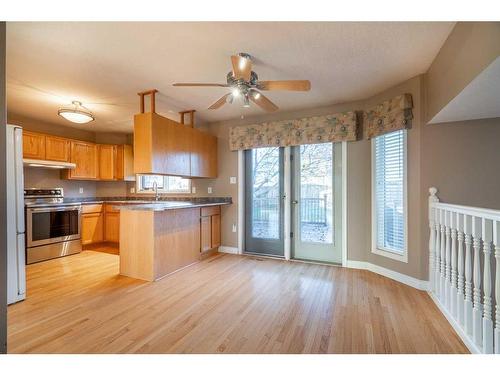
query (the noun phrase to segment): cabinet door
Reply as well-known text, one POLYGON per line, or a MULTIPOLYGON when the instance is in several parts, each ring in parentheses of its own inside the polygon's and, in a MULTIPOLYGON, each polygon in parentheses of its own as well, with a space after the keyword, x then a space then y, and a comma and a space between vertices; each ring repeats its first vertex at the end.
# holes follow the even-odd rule
POLYGON ((201 217, 201 250, 202 252, 208 250, 212 248, 212 241, 211 237, 212 233, 211 226, 211 220, 210 216, 205 216, 207 217, 201 217))
POLYGON ((217 177, 217 137, 211 135, 207 133, 194 129, 192 137, 191 162, 191 177, 198 177, 213 178, 217 177))
POLYGON ((76 163, 76 168, 69 171, 69 178, 74 179, 97 179, 98 175, 98 152, 96 144, 79 141, 71 141, 71 162, 76 163))
POLYGON ((105 241, 119 243, 119 219, 120 217, 118 212, 106 212, 105 217, 105 238, 104 236, 105 241))
POLYGON ((214 215, 210 217, 211 219, 211 247, 214 248, 219 247, 221 243, 221 219, 220 215, 214 215))
POLYGON ((45 139, 46 149, 46 160, 60 161, 65 162, 70 162, 70 142, 68 139, 57 137, 47 135, 45 139))
POLYGON ((88 214, 83 214, 81 221, 81 236, 82 244, 84 245, 102 242, 103 240, 103 223, 104 225, 103 216, 105 216, 101 213, 90 213, 88 214))
POLYGON ((115 168, 116 146, 114 145, 98 145, 99 155, 99 180, 113 180, 115 177, 115 168))
POLYGON ((124 145, 118 145, 114 147, 114 178, 117 180, 124 180, 124 145))
POLYGON ((46 140, 46 136, 42 134, 34 133, 27 131, 23 131, 23 158, 34 159, 45 159, 46 155, 46 146, 45 144, 46 140))

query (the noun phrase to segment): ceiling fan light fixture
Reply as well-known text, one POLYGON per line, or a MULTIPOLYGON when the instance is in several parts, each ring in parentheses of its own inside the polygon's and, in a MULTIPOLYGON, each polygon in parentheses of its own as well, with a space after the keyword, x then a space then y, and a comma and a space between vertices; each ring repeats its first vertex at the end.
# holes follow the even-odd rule
POLYGON ((77 101, 72 101, 73 108, 62 108, 58 110, 58 115, 73 123, 84 124, 92 121, 95 119, 92 113, 88 109, 83 106, 81 102, 77 101))
POLYGON ((232 91, 232 96, 234 97, 238 97, 240 95, 240 91, 238 87, 233 87, 231 91, 232 91))
POLYGON ((243 107, 245 108, 249 108, 250 106, 249 98, 248 95, 244 95, 243 100, 243 107))
POLYGON ((260 92, 254 92, 254 96, 253 94, 254 99, 258 100, 261 96, 260 92))

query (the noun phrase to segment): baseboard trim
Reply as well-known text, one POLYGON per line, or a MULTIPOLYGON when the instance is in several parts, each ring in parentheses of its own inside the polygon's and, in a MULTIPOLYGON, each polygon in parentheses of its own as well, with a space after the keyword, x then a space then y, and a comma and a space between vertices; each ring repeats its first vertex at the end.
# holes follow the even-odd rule
POLYGON ((428 294, 431 298, 435 304, 448 321, 452 327, 459 336, 462 341, 472 354, 481 354, 481 352, 471 339, 467 335, 465 332, 452 316, 449 313, 445 307, 433 292, 428 291, 428 294))
POLYGON ((381 275, 402 283, 417 289, 427 291, 428 289, 428 281, 424 280, 420 280, 407 275, 402 274, 397 272, 374 264, 368 262, 347 260, 347 268, 360 269, 367 270, 381 275))
POLYGON ((218 251, 222 253, 235 254, 239 254, 238 248, 237 247, 221 246, 220 246, 218 250, 218 251))

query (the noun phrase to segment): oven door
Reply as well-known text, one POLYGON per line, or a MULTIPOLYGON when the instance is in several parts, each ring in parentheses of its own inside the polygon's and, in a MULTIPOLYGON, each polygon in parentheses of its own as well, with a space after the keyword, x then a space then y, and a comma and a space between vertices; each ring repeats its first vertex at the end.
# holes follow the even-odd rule
POLYGON ((27 208, 27 247, 32 247, 54 243, 78 239, 80 238, 80 222, 81 206, 69 206, 65 207, 37 207, 27 208))

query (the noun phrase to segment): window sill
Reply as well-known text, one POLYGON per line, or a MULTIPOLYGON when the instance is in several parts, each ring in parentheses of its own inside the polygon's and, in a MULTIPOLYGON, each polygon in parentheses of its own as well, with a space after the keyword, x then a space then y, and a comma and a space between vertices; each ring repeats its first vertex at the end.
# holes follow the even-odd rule
POLYGON ((372 253, 378 255, 386 257, 395 260, 406 263, 408 263, 407 251, 406 251, 402 254, 400 254, 386 250, 383 250, 376 247, 372 248, 372 253))

